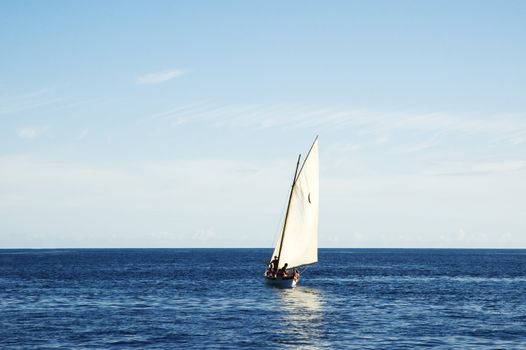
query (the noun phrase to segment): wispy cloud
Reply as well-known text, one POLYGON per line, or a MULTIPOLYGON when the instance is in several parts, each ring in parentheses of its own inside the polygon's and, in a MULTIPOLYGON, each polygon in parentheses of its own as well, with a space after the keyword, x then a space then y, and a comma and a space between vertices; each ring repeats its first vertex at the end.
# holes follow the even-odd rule
POLYGON ((526 160, 522 159, 496 159, 492 160, 478 160, 468 161, 464 160, 460 161, 454 161, 442 162, 424 172, 430 175, 437 176, 484 176, 496 174, 509 174, 526 171, 526 160))
POLYGON ((79 140, 81 140, 85 139, 88 135, 90 131, 90 129, 88 128, 84 128, 80 133, 78 137, 79 140))
POLYGON ((18 135, 21 139, 28 139, 26 140, 34 139, 38 138, 45 134, 49 129, 50 128, 46 126, 42 127, 29 126, 23 128, 19 130, 18 135))
POLYGON ((170 69, 172 70, 167 70, 156 72, 146 74, 139 76, 136 80, 137 85, 151 85, 163 83, 181 76, 184 72, 178 69, 170 69))
POLYGON ((392 133, 403 132, 420 133, 425 134, 425 141, 420 140, 418 144, 401 151, 412 152, 433 147, 439 142, 436 136, 459 135, 471 136, 478 135, 488 136, 495 140, 518 144, 526 142, 526 121, 523 115, 474 115, 445 112, 424 113, 403 111, 391 112, 360 110, 332 107, 281 104, 273 105, 215 105, 211 103, 204 103, 200 105, 182 106, 159 112, 144 118, 143 121, 154 120, 167 123, 172 126, 178 126, 189 123, 204 123, 208 126, 233 128, 278 129, 297 129, 336 130, 349 129, 363 136, 367 136, 377 144, 385 144, 390 142, 392 133))
POLYGON ((22 94, 6 96, 0 96, 0 115, 5 115, 12 114, 29 110, 47 107, 60 107, 69 105, 72 102, 65 98, 56 96, 51 89, 42 89, 40 90, 22 94))
POLYGON ((437 135, 433 135, 433 136, 420 142, 417 142, 412 144, 400 146, 392 150, 393 153, 404 154, 419 152, 436 146, 440 144, 439 139, 437 135))

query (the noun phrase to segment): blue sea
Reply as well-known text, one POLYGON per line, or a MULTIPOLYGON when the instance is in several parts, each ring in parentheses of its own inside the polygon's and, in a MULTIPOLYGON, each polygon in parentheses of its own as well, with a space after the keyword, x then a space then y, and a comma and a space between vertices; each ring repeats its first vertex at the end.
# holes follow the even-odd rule
POLYGON ((362 249, 319 249, 319 264, 305 270, 297 289, 276 289, 265 285, 262 276, 265 265, 273 251, 268 249, 60 249, 56 250, 0 250, 0 349, 54 349, 63 348, 106 349, 238 349, 402 349, 432 347, 437 348, 526 348, 526 250, 362 249))

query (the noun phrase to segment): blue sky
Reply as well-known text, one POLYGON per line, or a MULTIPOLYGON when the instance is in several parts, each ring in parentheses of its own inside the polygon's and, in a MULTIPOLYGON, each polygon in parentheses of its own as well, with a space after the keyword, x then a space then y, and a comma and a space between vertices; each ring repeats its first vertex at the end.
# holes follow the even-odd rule
POLYGON ((297 154, 306 152, 315 135, 320 135, 321 179, 320 246, 329 247, 526 247, 526 40, 526 4, 522 1, 454 1, 426 2, 408 1, 252 2, 112 1, 74 2, 2 1, 0 11, 0 247, 271 247, 278 228, 297 154))

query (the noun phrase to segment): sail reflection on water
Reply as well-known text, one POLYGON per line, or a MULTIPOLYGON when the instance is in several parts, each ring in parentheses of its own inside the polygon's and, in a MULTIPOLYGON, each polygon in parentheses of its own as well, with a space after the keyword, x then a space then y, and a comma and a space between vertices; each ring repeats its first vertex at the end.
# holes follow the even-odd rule
POLYGON ((285 289, 277 290, 279 297, 279 306, 282 317, 281 327, 278 331, 278 336, 282 344, 291 348, 314 349, 321 349, 330 347, 324 336, 324 320, 323 307, 326 303, 323 299, 322 295, 317 289, 303 287, 295 289, 285 289))

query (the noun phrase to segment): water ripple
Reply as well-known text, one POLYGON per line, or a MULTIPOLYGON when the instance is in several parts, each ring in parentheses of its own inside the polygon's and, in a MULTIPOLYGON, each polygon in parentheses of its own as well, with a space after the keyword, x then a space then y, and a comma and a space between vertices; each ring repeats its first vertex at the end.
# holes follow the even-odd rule
POLYGON ((196 349, 254 349, 340 349, 478 348, 522 348, 526 342, 526 254, 519 250, 367 250, 355 249, 320 250, 320 265, 311 268, 304 274, 299 288, 288 290, 267 288, 261 279, 261 264, 272 252, 263 249, 199 250, 0 250, 0 349, 116 348, 161 349, 181 348, 196 349), (241 266, 246 270, 232 274, 230 266, 241 266))

